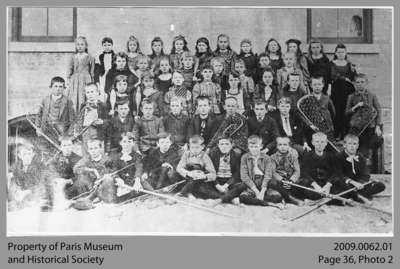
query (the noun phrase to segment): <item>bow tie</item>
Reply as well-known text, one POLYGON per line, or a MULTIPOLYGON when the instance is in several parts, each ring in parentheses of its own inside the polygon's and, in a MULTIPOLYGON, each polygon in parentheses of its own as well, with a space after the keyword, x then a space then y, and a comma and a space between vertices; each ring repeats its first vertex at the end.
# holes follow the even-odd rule
POLYGON ((346 161, 350 162, 352 165, 352 171, 355 175, 356 174, 355 170, 354 161, 359 162, 359 156, 355 155, 353 156, 348 156, 346 159, 346 161))
POLYGON ((103 54, 106 54, 104 55, 108 54, 112 54, 114 52, 111 51, 109 52, 103 52, 103 54))
POLYGON ((228 161, 230 154, 228 153, 224 154, 222 154, 223 161, 226 162, 228 161))

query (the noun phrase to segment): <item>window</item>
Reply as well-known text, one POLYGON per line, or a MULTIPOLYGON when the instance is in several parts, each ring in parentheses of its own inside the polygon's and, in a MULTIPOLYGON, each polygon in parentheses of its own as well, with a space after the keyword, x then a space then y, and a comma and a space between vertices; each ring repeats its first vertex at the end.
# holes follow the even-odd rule
POLYGON ((330 9, 318 8, 316 9, 307 9, 307 37, 308 41, 312 38, 318 38, 325 43, 372 43, 372 9, 349 9, 345 8, 339 9, 330 9))
POLYGON ((32 8, 12 8, 12 41, 41 42, 69 42, 74 41, 76 34, 76 19, 77 15, 76 8, 41 8, 36 7, 32 8))

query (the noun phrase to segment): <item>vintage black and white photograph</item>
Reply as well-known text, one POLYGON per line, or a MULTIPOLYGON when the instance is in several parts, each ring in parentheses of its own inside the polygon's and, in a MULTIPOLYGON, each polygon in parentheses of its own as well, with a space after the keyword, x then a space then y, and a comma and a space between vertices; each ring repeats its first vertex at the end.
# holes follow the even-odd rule
POLYGON ((7 236, 54 235, 232 235, 236 236, 355 235, 393 235, 392 198, 393 9, 388 7, 173 7, 95 6, 67 7, 24 6, 8 8, 7 43, 8 163, 7 186, 7 236))

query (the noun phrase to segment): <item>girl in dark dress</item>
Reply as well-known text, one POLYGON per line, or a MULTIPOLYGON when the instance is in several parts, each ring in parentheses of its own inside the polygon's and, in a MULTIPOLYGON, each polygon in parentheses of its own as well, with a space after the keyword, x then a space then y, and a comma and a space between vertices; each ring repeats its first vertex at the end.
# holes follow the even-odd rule
POLYGON ((256 78, 256 72, 258 64, 258 58, 257 54, 253 53, 252 48, 252 44, 251 40, 247 39, 243 39, 240 43, 240 52, 238 56, 238 59, 240 59, 244 61, 246 69, 246 74, 247 76, 251 76, 253 80, 256 78))
POLYGON ((278 70, 283 67, 284 67, 284 60, 283 62, 281 47, 277 40, 273 38, 272 38, 268 40, 265 50, 265 52, 268 56, 270 60, 269 64, 273 70, 276 75, 278 70))
POLYGON ((338 139, 342 139, 346 133, 348 128, 347 123, 348 119, 345 115, 346 104, 349 95, 355 92, 352 82, 356 73, 356 71, 354 67, 350 61, 348 61, 346 48, 344 44, 338 44, 335 49, 335 55, 333 60, 331 63, 331 84, 332 82, 331 98, 335 107, 336 113, 336 117, 334 123, 335 137, 338 139))
MULTIPOLYGON (((309 43, 308 56, 306 57, 311 78, 312 77, 316 77, 323 76, 325 83, 323 91, 324 94, 328 94, 328 89, 332 88, 331 87, 330 80, 331 71, 330 70, 331 66, 329 58, 326 55, 323 50, 323 44, 320 40, 316 39, 311 39, 309 43)), ((330 95, 330 89, 329 92, 330 95)))
POLYGON ((213 57, 212 51, 210 47, 209 40, 205 37, 200 37, 196 42, 195 51, 196 51, 195 55, 197 59, 197 70, 196 74, 195 74, 197 78, 200 78, 200 73, 204 65, 210 64, 210 62, 213 57))
POLYGON ((162 56, 159 61, 158 66, 155 68, 159 71, 157 76, 155 80, 155 86, 159 91, 163 93, 163 97, 167 91, 168 92, 169 89, 172 85, 172 72, 170 63, 169 58, 168 56, 162 56))

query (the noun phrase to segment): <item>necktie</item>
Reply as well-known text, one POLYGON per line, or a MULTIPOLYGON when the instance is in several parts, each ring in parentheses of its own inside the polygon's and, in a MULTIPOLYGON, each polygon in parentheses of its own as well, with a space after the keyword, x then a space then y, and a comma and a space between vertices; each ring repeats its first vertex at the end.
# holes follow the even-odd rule
POLYGON ((359 157, 356 155, 352 155, 354 156, 349 156, 345 159, 352 164, 352 170, 353 174, 356 174, 355 168, 354 161, 358 162, 359 161, 359 157))
POLYGON ((290 126, 289 117, 287 116, 285 117, 283 117, 283 126, 285 131, 287 135, 287 136, 291 137, 292 136, 292 132, 290 126))

